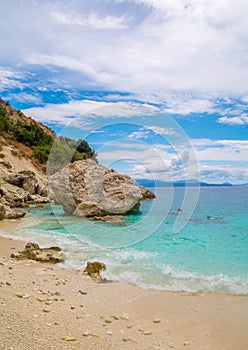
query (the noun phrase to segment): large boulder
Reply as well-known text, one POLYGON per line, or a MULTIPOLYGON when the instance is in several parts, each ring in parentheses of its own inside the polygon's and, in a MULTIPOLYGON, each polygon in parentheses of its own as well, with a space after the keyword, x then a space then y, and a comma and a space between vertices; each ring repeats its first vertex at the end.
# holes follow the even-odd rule
POLYGON ((53 175, 49 179, 49 184, 51 191, 55 196, 56 201, 61 204, 66 212, 78 216, 90 217, 97 216, 101 216, 110 214, 115 215, 123 215, 138 207, 141 197, 141 193, 140 189, 128 175, 123 175, 98 164, 95 160, 88 159, 78 161, 65 167, 53 175))

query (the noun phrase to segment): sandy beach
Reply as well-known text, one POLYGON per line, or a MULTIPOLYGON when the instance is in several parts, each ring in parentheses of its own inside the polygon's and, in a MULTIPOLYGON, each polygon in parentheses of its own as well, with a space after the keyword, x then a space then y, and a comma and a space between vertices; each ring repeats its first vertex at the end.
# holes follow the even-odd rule
MULTIPOLYGON (((248 342, 248 297, 219 294, 198 294, 178 293, 142 289, 132 285, 114 282, 106 283, 99 283, 84 275, 79 271, 60 268, 56 265, 43 264, 27 260, 18 261, 10 258, 10 254, 23 248, 25 243, 21 241, 0 237, 0 349, 9 350, 33 350, 44 349, 57 350, 61 349, 94 350, 116 349, 149 350, 185 349, 194 350, 246 350, 248 342)), ((1 228, 9 224, 6 220, 1 228)))

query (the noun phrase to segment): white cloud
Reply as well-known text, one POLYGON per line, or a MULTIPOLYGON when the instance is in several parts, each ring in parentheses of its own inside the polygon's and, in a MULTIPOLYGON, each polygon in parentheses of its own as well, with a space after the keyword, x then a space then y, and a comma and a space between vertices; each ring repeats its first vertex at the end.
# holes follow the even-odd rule
MULTIPOLYGON (((153 94, 162 97, 166 91, 191 91, 195 92, 247 94, 248 67, 247 62, 248 22, 247 23, 248 12, 246 0, 236 0, 235 4, 229 0, 216 0, 211 2, 203 0, 192 0, 188 2, 181 0, 136 0, 135 2, 114 0, 110 3, 104 0, 100 2, 95 0, 84 2, 76 1, 58 2, 48 1, 33 1, 27 6, 25 2, 7 1, 2 4, 0 29, 4 34, 0 44, 2 66, 10 61, 13 66, 18 65, 20 69, 28 69, 38 74, 39 69, 52 65, 59 70, 60 79, 57 84, 75 84, 82 87, 89 86, 141 94, 153 94), (70 69, 78 75, 75 83, 75 76, 70 75, 62 69, 70 69)), ((211 108, 211 104, 203 101, 194 101, 194 107, 186 102, 181 108, 186 112, 194 108, 196 112, 211 108)), ((180 109, 172 105, 180 114, 180 109)), ((51 77, 55 71, 50 70, 51 77)))
POLYGON ((186 115, 192 113, 202 113, 206 112, 210 113, 213 112, 215 104, 211 100, 192 98, 194 99, 184 100, 179 98, 175 99, 176 98, 171 98, 167 103, 164 111, 168 113, 186 115))
POLYGON ((80 121, 80 119, 89 119, 97 117, 108 118, 125 118, 139 116, 151 116, 160 111, 158 108, 145 104, 129 102, 115 102, 117 103, 100 102, 92 100, 85 100, 81 101, 71 101, 67 103, 59 104, 47 104, 42 107, 35 107, 21 110, 25 114, 41 122, 48 122, 52 124, 67 125, 73 121, 75 123, 80 121))
POLYGON ((218 122, 223 124, 234 125, 248 125, 248 115, 239 115, 241 116, 231 117, 222 117, 218 119, 218 122))
POLYGON ((15 102, 26 103, 38 104, 42 103, 41 95, 40 97, 39 94, 33 93, 32 93, 21 92, 17 94, 15 93, 11 93, 5 97, 6 100, 13 99, 11 100, 15 100, 15 102))
POLYGON ((193 162, 189 160, 190 154, 187 150, 183 150, 177 155, 170 146, 161 145, 151 146, 145 142, 133 140, 130 142, 117 142, 109 143, 102 147, 99 153, 99 161, 110 167, 115 167, 116 163, 122 164, 124 160, 129 164, 125 166, 125 172, 135 178, 146 178, 167 181, 185 179, 196 179, 211 183, 220 183, 228 181, 232 183, 244 183, 248 182, 248 170, 247 166, 248 152, 248 141, 234 140, 223 140, 195 139, 191 140, 195 148, 195 151, 198 162, 193 162), (198 177, 198 166, 200 171, 200 177, 198 177), (242 167, 239 163, 243 163, 242 167))
POLYGON ((209 160, 220 161, 247 161, 248 157, 248 141, 244 140, 221 140, 199 139, 191 139, 192 144, 195 149, 195 153, 198 161, 205 161, 209 160))
POLYGON ((152 126, 152 125, 145 128, 146 129, 153 131, 155 134, 160 135, 174 135, 177 133, 170 127, 167 128, 158 126, 152 126))
POLYGON ((49 122, 50 124, 67 125, 71 123, 72 121, 71 117, 75 118, 95 109, 96 108, 102 107, 106 105, 106 103, 86 100, 82 101, 72 101, 67 103, 59 104, 47 104, 43 107, 35 107, 22 110, 24 114, 35 119, 40 122, 49 122))
POLYGON ((128 26, 124 23, 126 22, 126 18, 125 16, 117 17, 109 15, 105 16, 106 17, 101 17, 96 13, 92 13, 88 15, 82 15, 79 13, 72 12, 70 13, 54 12, 50 15, 59 22, 64 24, 84 26, 100 30, 105 29, 123 29, 127 27, 128 26))
POLYGON ((173 148, 168 146, 166 148, 160 144, 152 146, 145 142, 133 139, 125 143, 118 141, 107 143, 98 151, 98 157, 99 161, 110 168, 114 167, 118 171, 122 171, 122 167, 118 168, 115 167, 115 163, 123 164, 125 161, 128 165, 124 167, 124 172, 135 178, 146 178, 167 181, 183 179, 185 178, 190 179, 198 177, 198 173, 197 162, 191 159, 192 155, 187 149, 177 154, 173 148))
POLYGON ((149 138, 149 134, 151 134, 147 131, 135 131, 137 132, 133 132, 129 135, 128 136, 129 139, 147 139, 149 138))
POLYGON ((214 165, 201 165, 201 180, 204 181, 211 183, 220 183, 229 182, 235 184, 242 184, 247 183, 248 179, 248 169, 244 167, 238 167, 234 165, 232 166, 228 165, 226 166, 216 165, 218 164, 214 165))
POLYGON ((21 77, 22 79, 22 74, 17 72, 14 70, 9 68, 1 67, 0 68, 0 91, 7 89, 19 87, 22 87, 23 85, 20 81, 21 77))

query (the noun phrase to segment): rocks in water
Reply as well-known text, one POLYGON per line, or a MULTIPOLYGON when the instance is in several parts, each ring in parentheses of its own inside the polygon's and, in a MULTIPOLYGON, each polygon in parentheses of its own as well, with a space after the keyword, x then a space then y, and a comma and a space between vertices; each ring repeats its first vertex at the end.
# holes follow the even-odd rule
POLYGON ((137 208, 141 199, 141 190, 129 176, 120 174, 105 167, 90 159, 77 161, 66 166, 58 172, 49 177, 49 184, 51 191, 55 196, 57 202, 63 205, 64 210, 68 213, 78 216, 91 217, 109 215, 123 215, 137 208))
POLYGON ((61 253, 61 248, 57 247, 44 248, 40 248, 38 244, 32 243, 27 243, 23 251, 17 253, 13 253, 11 254, 11 258, 20 259, 28 259, 37 261, 41 262, 52 263, 57 263, 62 262, 66 259, 63 253, 61 253))
POLYGON ((103 216, 97 216, 93 217, 93 220, 96 221, 100 221, 108 223, 112 225, 125 225, 123 221, 123 216, 121 215, 107 215, 103 216))
POLYGON ((155 199, 156 197, 154 193, 150 190, 149 189, 144 187, 145 186, 140 186, 141 196, 141 200, 148 200, 155 199))
POLYGON ((85 274, 89 276, 93 279, 98 280, 102 280, 102 278, 100 274, 100 272, 106 270, 106 265, 103 263, 101 263, 96 261, 94 262, 87 262, 87 265, 83 272, 85 274))
POLYGON ((11 208, 7 205, 3 204, 0 202, 0 220, 5 219, 17 219, 22 217, 25 216, 26 212, 22 210, 16 210, 11 208))

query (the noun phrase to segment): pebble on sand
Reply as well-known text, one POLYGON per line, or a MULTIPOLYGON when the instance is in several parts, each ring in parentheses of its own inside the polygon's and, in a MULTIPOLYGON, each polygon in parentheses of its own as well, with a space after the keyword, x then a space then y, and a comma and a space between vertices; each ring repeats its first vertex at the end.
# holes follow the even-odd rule
POLYGON ((67 336, 63 336, 61 339, 65 341, 76 341, 76 338, 69 337, 67 336))
POLYGON ((112 320, 106 318, 104 322, 109 324, 112 323, 112 320))
POLYGON ((30 295, 26 293, 22 293, 24 294, 17 294, 15 295, 19 298, 26 299, 30 298, 30 295))
POLYGON ((161 320, 157 318, 158 319, 154 319, 153 322, 154 323, 156 324, 161 323, 161 320))
POLYGON ((128 314, 124 313, 120 316, 121 321, 122 320, 129 320, 129 318, 128 314))

